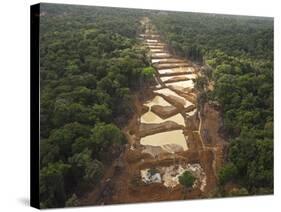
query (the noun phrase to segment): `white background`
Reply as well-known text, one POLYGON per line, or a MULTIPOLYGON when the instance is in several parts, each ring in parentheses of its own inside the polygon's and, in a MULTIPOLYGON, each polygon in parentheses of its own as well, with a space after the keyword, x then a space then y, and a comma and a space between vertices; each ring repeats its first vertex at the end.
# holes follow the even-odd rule
MULTIPOLYGON (((29 6, 39 2, 32 0, 2 0, 0 8, 0 92, 0 211, 34 211, 35 209, 29 207, 29 152, 29 127, 30 123, 29 100, 30 100, 29 93, 29 69, 29 6)), ((44 2, 81 4, 90 5, 113 6, 139 8, 176 10, 198 12, 211 12, 229 14, 237 14, 275 17, 275 91, 275 172, 275 194, 270 196, 219 199, 170 202, 143 204, 136 204, 116 206, 94 207, 88 207, 72 209, 67 209, 67 211, 75 211, 79 210, 88 211, 135 211, 148 211, 152 210, 159 211, 212 211, 212 209, 218 211, 277 211, 281 204, 280 185, 280 129, 280 96, 280 52, 280 35, 281 7, 276 0, 170 0, 82 0, 78 1, 72 0, 51 1, 45 0, 44 2)))

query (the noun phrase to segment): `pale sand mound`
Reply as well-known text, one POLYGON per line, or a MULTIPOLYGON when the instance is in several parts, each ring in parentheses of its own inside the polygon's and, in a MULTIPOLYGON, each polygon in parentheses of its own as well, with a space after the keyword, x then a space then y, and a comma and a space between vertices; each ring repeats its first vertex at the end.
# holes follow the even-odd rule
POLYGON ((180 75, 172 76, 163 76, 165 77, 162 76, 160 77, 161 81, 165 83, 166 82, 171 79, 175 78, 176 77, 185 77, 186 79, 187 75, 188 74, 178 74, 180 75))
POLYGON ((167 86, 175 87, 190 88, 194 88, 194 84, 193 80, 185 80, 187 81, 182 81, 174 82, 166 83, 167 86))
POLYGON ((150 107, 154 105, 170 106, 172 105, 169 103, 164 99, 160 96, 156 95, 153 99, 148 101, 144 103, 144 105, 150 107))
POLYGON ((185 62, 180 62, 182 63, 169 63, 157 64, 153 65, 158 69, 164 69, 173 68, 182 67, 186 67, 190 66, 189 64, 185 62))
POLYGON ((168 88, 162 88, 164 89, 160 89, 153 92, 164 96, 167 101, 172 104, 176 106, 183 107, 185 108, 191 105, 192 105, 192 103, 176 93, 168 88))
MULTIPOLYGON (((159 146, 164 147, 164 145, 171 144, 175 144, 180 146, 185 150, 187 150, 188 149, 186 140, 182 130, 175 130, 171 131, 168 131, 155 134, 144 137, 141 138, 140 143, 143 145, 159 146)), ((167 146, 164 148, 168 149, 169 147, 167 146)))
POLYGON ((184 74, 182 73, 189 74, 193 74, 195 70, 193 67, 181 67, 177 68, 173 68, 165 69, 158 70, 159 74, 165 76, 163 75, 169 76, 167 75, 178 74, 184 74))
POLYGON ((187 62, 181 59, 173 58, 169 58, 167 59, 162 59, 158 62, 159 64, 168 63, 182 63, 187 62))
POLYGON ((165 52, 165 49, 161 48, 162 49, 151 49, 150 52, 153 53, 160 53, 163 52, 161 53, 165 52))
POLYGON ((149 43, 155 43, 160 42, 156 39, 146 39, 146 42, 149 43))
POLYGON ((184 151, 184 148, 182 146, 175 144, 165 144, 167 145, 163 145, 162 148, 166 151, 170 153, 173 153, 180 152, 184 151))
POLYGON ((172 56, 168 53, 152 53, 151 56, 152 59, 163 58, 168 58, 172 56))
POLYGON ((149 111, 145 113, 141 116, 141 123, 148 124, 158 124, 162 123, 166 121, 172 121, 180 125, 184 126, 185 124, 184 119, 181 114, 177 114, 173 116, 169 117, 165 119, 163 119, 157 115, 153 112, 151 111, 149 111))
POLYGON ((143 151, 142 149, 142 153, 145 153, 151 155, 153 157, 159 156, 160 155, 164 153, 164 151, 162 147, 161 146, 157 146, 145 145, 143 151))
POLYGON ((172 106, 164 106, 158 105, 154 105, 151 107, 151 111, 155 113, 157 115, 163 119, 166 119, 178 113, 179 111, 176 107, 172 106))
POLYGON ((157 124, 149 124, 141 123, 140 126, 139 131, 140 137, 142 137, 155 134, 158 133, 174 130, 176 130, 183 129, 184 127, 172 121, 165 121, 165 122, 157 124))
POLYGON ((160 157, 160 155, 163 155, 169 153, 171 154, 179 152, 183 152, 184 150, 182 146, 175 144, 166 144, 162 146, 160 146, 144 145, 143 148, 142 153, 144 154, 148 154, 155 158, 156 157, 160 157))

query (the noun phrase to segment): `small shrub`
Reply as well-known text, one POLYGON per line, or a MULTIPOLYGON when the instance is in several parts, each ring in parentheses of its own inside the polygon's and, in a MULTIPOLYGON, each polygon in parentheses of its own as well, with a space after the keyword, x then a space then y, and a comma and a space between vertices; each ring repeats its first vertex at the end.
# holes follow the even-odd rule
POLYGON ((178 177, 180 184, 186 187, 187 188, 191 188, 194 183, 196 179, 189 171, 185 171, 182 175, 178 177))

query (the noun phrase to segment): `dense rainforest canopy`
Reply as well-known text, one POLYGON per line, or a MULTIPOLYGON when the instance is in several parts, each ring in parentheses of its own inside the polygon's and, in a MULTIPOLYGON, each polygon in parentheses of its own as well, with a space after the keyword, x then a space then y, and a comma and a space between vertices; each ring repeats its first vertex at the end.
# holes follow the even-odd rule
POLYGON ((139 18, 133 10, 122 9, 58 5, 41 4, 40 33, 40 87, 41 91, 40 100, 41 111, 40 122, 41 135, 40 162, 41 167, 40 176, 40 193, 41 207, 62 207, 66 205, 76 204, 76 198, 88 188, 98 183, 104 172, 105 167, 109 164, 120 154, 123 145, 126 141, 120 129, 132 113, 132 91, 144 86, 151 79, 151 69, 145 55, 147 50, 140 45, 136 38, 139 22, 139 18))
POLYGON ((215 101, 219 103, 222 109, 223 121, 223 132, 230 141, 230 147, 226 165, 222 169, 219 174, 220 183, 224 185, 228 182, 238 183, 244 192, 245 188, 250 194, 273 193, 273 18, 235 16, 217 15, 213 14, 161 12, 150 17, 162 35, 170 45, 171 49, 179 55, 195 61, 203 66, 202 77, 198 78, 196 85, 201 91, 197 103, 202 104, 208 101, 215 101), (209 91, 207 83, 213 84, 214 88, 209 91))
POLYGON ((77 197, 98 184, 106 169, 120 154, 126 141, 121 129, 133 112, 132 101, 132 94, 151 82, 153 70, 146 56, 147 51, 136 38, 139 30, 141 17, 149 16, 165 40, 176 54, 203 65, 202 77, 197 80, 197 85, 200 91, 199 105, 209 101, 217 101, 222 108, 223 124, 222 131, 231 143, 226 164, 218 174, 222 186, 231 181, 240 185, 244 193, 257 194, 273 191, 273 20, 268 18, 225 16, 188 13, 180 13, 110 8, 41 4, 40 24, 40 180, 40 199, 42 208, 70 206, 77 206, 77 197), (215 89, 209 90, 207 84, 213 84, 215 89))

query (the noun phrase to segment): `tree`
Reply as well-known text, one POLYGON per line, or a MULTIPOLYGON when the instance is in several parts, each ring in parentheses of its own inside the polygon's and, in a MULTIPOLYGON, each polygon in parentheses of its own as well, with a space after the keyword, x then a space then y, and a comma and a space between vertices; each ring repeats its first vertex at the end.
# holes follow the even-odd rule
POLYGON ((79 201, 75 193, 66 201, 66 202, 65 206, 68 207, 75 207, 79 205, 79 201))
POLYGON ((247 169, 247 175, 248 187, 252 189, 255 188, 262 188, 266 187, 272 189, 273 189, 273 171, 272 173, 273 167, 273 143, 271 139, 268 139, 264 140, 258 140, 255 145, 256 151, 256 156, 254 160, 250 161, 249 162, 247 169))
POLYGON ((196 87, 194 88, 201 92, 205 90, 208 84, 208 82, 207 78, 203 76, 199 76, 195 81, 194 87, 196 87))
POLYGON ((185 188, 190 189, 193 185, 196 179, 191 173, 192 172, 187 171, 186 170, 183 174, 178 177, 180 184, 184 186, 185 188))
POLYGON ((66 124, 64 127, 53 130, 47 142, 50 142, 59 146, 60 159, 65 159, 72 154, 72 145, 76 140, 77 138, 82 137, 89 138, 91 133, 90 128, 77 122, 73 122, 73 123, 66 124))
POLYGON ((152 79, 153 75, 154 75, 155 71, 153 67, 147 67, 143 68, 142 72, 142 76, 143 76, 145 80, 149 80, 152 79))
POLYGON ((203 66, 202 70, 201 70, 204 76, 206 76, 208 80, 212 80, 212 68, 208 65, 204 65, 206 66, 203 66))
POLYGON ((79 68, 76 62, 77 61, 68 61, 68 63, 66 67, 67 74, 77 74, 79 72, 79 68))
POLYGON ((238 171, 236 167, 233 163, 229 163, 225 165, 224 165, 219 172, 218 176, 220 184, 223 185, 227 182, 232 181, 230 180, 235 180, 238 174, 238 171))
POLYGON ((204 109, 203 111, 205 103, 208 101, 208 97, 206 92, 205 91, 201 91, 203 92, 200 92, 197 98, 197 102, 198 110, 200 111, 201 115, 205 115, 203 113, 204 109))
POLYGON ((72 173, 71 176, 73 180, 78 186, 81 190, 85 187, 89 187, 89 185, 93 185, 97 183, 100 178, 102 177, 104 169, 103 164, 99 161, 94 159, 93 161, 92 156, 92 151, 86 148, 81 153, 77 153, 68 159, 69 162, 72 166, 71 171, 72 169, 72 173))
POLYGON ((101 153, 109 150, 109 146, 110 147, 113 145, 117 147, 123 143, 124 141, 124 137, 122 133, 119 128, 114 125, 115 124, 109 124, 100 123, 96 124, 92 131, 91 140, 92 144, 92 148, 93 148, 95 153, 101 153))
POLYGON ((49 141, 50 140, 45 139, 45 140, 40 141, 40 162, 41 166, 45 166, 49 164, 47 163, 52 163, 60 159, 59 151, 59 146, 58 145, 54 143, 49 141))
POLYGON ((97 184, 95 183, 99 182, 100 178, 103 176, 104 168, 103 164, 99 161, 98 160, 94 160, 87 164, 85 171, 85 174, 83 178, 86 182, 93 184, 97 184))
POLYGON ((55 163, 50 163, 40 171, 40 199, 43 204, 43 206, 48 207, 64 207, 65 202, 66 198, 65 189, 64 178, 68 171, 69 171, 70 165, 62 163, 63 162, 57 162, 55 163))
POLYGON ((92 109, 90 119, 94 121, 95 123, 102 122, 111 122, 112 112, 108 105, 104 104, 95 104, 92 109))
POLYGON ((228 195, 231 196, 245 196, 249 195, 249 193, 247 189, 243 187, 242 188, 236 189, 231 190, 228 195))

